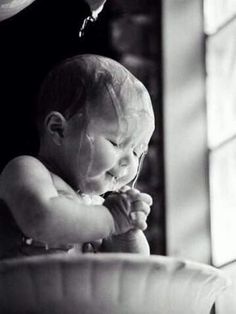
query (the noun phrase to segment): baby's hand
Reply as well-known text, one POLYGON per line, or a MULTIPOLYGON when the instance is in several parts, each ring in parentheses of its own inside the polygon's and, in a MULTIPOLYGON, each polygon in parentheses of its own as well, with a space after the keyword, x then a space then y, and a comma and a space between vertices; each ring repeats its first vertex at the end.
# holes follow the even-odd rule
POLYGON ((150 211, 150 207, 152 203, 152 198, 148 194, 142 193, 135 189, 132 189, 128 187, 124 187, 118 192, 112 193, 105 199, 104 205, 108 208, 111 213, 113 217, 115 226, 114 235, 122 234, 132 229, 138 229, 145 230, 147 226, 146 221, 148 215, 150 211))
POLYGON ((125 186, 120 191, 126 194, 129 199, 131 203, 131 210, 130 217, 134 228, 142 230, 145 230, 147 227, 146 219, 150 212, 150 207, 152 204, 152 198, 149 194, 143 193, 136 189, 125 186))
POLYGON ((136 253, 148 256, 149 254, 150 256, 150 250, 148 242, 142 230, 134 229, 125 233, 107 238, 108 239, 104 239, 101 247, 101 251, 104 252, 115 252, 132 253, 136 253))

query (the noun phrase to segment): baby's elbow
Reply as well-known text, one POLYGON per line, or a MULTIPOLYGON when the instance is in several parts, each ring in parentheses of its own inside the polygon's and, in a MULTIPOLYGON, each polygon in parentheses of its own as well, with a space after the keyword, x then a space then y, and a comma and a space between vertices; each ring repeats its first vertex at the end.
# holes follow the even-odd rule
POLYGON ((40 208, 35 209, 31 208, 28 212, 28 213, 24 215, 24 219, 21 219, 20 226, 21 229, 24 235, 35 240, 44 242, 48 242, 50 228, 48 224, 49 217, 49 213, 45 210, 40 210, 40 208))
POLYGON ((50 210, 47 208, 47 204, 42 204, 39 202, 30 201, 32 202, 21 202, 16 210, 13 208, 12 212, 17 224, 21 230, 24 235, 29 238, 39 241, 47 243, 51 236, 52 232, 50 224, 51 216, 50 210))
POLYGON ((50 203, 48 206, 44 206, 42 210, 35 211, 35 213, 28 221, 27 226, 28 236, 33 239, 42 242, 46 243, 50 245, 67 244, 67 238, 63 226, 63 220, 58 213, 56 215, 55 211, 50 208, 50 203))

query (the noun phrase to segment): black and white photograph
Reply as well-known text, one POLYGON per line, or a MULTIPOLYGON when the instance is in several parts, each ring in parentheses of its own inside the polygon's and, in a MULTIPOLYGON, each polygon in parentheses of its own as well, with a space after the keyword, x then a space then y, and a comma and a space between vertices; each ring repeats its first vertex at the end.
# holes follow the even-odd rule
POLYGON ((236 157, 236 0, 0 0, 0 314, 236 314, 236 157))

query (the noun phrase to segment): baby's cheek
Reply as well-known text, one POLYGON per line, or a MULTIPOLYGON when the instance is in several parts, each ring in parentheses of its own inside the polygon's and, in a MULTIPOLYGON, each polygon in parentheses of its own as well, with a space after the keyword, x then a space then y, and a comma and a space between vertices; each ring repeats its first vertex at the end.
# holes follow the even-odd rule
POLYGON ((134 160, 129 166, 127 169, 127 172, 125 176, 121 178, 119 184, 120 182, 120 187, 121 187, 128 184, 132 182, 135 177, 136 177, 138 169, 138 160, 134 160))
POLYGON ((111 169, 116 162, 117 158, 117 154, 116 152, 110 143, 100 138, 94 139, 92 155, 93 163, 93 167, 91 167, 91 175, 96 175, 111 169))

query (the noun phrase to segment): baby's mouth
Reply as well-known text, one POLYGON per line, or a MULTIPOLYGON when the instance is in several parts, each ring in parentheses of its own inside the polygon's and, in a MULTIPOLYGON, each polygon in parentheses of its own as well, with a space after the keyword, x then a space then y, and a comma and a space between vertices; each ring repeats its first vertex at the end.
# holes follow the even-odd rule
POLYGON ((118 178, 110 172, 107 172, 107 174, 111 179, 116 181, 118 178))
POLYGON ((118 178, 111 173, 109 172, 107 172, 107 174, 111 181, 112 185, 112 189, 114 189, 117 183, 118 178))

